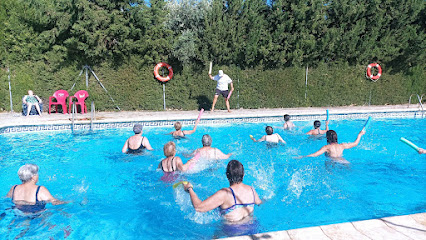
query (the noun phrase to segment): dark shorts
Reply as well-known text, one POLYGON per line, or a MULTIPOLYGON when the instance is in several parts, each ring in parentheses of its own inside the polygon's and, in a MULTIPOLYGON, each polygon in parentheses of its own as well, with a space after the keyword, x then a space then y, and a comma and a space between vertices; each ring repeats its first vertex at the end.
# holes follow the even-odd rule
POLYGON ((222 91, 218 89, 215 90, 215 95, 221 95, 225 98, 227 98, 229 93, 229 90, 222 91))

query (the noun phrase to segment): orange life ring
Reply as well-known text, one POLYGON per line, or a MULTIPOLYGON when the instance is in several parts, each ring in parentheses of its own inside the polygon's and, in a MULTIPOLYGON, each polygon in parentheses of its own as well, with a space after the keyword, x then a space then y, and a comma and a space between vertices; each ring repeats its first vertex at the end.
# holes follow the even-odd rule
POLYGON ((369 64, 367 68, 367 75, 370 79, 375 80, 379 79, 382 73, 382 69, 380 65, 377 63, 371 63, 373 64, 369 64), (372 76, 371 70, 374 66, 375 67, 378 69, 378 74, 374 76, 373 74, 372 76))
POLYGON ((154 75, 156 79, 162 82, 166 82, 170 80, 171 79, 173 75, 173 71, 171 66, 169 64, 162 62, 161 62, 157 64, 154 69, 154 75), (164 77, 163 77, 159 74, 159 70, 161 67, 165 67, 167 68, 169 72, 168 76, 164 77))

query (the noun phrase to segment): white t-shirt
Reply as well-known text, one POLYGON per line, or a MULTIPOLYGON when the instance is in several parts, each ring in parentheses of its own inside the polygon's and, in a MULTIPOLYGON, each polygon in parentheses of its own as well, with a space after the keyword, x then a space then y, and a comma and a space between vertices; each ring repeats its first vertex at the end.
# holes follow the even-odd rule
POLYGON ((220 75, 215 75, 213 78, 213 80, 217 81, 217 87, 215 87, 221 91, 225 91, 228 90, 228 84, 232 83, 232 79, 226 74, 225 74, 221 77, 218 76, 220 75))

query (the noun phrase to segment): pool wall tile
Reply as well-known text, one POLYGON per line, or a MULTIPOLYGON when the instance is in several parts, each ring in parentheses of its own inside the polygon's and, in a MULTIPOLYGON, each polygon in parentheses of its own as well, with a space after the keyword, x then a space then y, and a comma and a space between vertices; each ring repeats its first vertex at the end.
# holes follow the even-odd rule
MULTIPOLYGON (((356 119, 366 119, 370 116, 373 118, 424 118, 422 112, 418 111, 402 111, 398 112, 379 112, 357 113, 346 113, 330 114, 330 119, 333 120, 356 119)), ((191 125, 195 124, 195 120, 179 119, 174 120, 141 121, 115 122, 93 122, 93 130, 123 128, 132 128, 134 124, 138 123, 144 126, 154 127, 159 126, 172 126, 177 121, 179 121, 185 125, 191 125)), ((283 118, 280 114, 279 116, 268 116, 246 117, 220 118, 207 118, 201 119, 200 123, 208 125, 222 124, 243 123, 275 122, 283 122, 283 118)), ((27 132, 54 131, 66 131, 72 129, 72 124, 53 124, 35 125, 9 126, 0 128, 0 134, 27 132)), ((292 115, 292 121, 304 121, 325 120, 325 114, 317 115, 319 114, 311 115, 292 115)), ((91 123, 76 123, 74 126, 74 130, 91 130, 91 123)))

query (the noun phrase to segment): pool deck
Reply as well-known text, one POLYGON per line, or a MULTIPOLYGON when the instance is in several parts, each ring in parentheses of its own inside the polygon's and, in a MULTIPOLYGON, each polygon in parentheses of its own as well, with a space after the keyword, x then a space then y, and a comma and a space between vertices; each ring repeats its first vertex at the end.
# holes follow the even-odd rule
POLYGON ((426 213, 421 213, 417 214, 390 217, 360 221, 303 228, 284 231, 270 232, 246 236, 226 238, 228 240, 312 240, 377 240, 381 239, 392 240, 422 240, 426 239, 426 213))
MULTIPOLYGON (((285 114, 294 115, 313 115, 318 114, 325 115, 325 110, 329 109, 331 117, 334 114, 382 112, 406 112, 419 111, 418 105, 412 104, 408 109, 408 105, 365 106, 326 107, 316 108, 311 107, 307 108, 292 108, 270 109, 238 109, 234 110, 230 113, 224 110, 217 110, 213 112, 205 111, 203 118, 230 118, 253 117, 282 116, 285 114)), ((193 120, 198 116, 199 110, 188 111, 168 110, 166 111, 136 111, 96 112, 95 117, 96 123, 109 122, 122 122, 145 121, 168 120, 193 120)), ((56 113, 48 114, 45 112, 40 116, 36 115, 24 116, 19 112, 2 112, 0 115, 0 128, 10 126, 40 125, 53 124, 71 124, 71 114, 64 114, 56 113)), ((91 116, 90 112, 86 114, 76 114, 75 119, 75 123, 89 123, 91 116)))
MULTIPOLYGON (((279 240, 324 239, 332 240, 343 239, 426 239, 426 213, 420 213, 411 215, 391 217, 354 222, 350 222, 282 231, 262 233, 253 235, 228 238, 234 240, 262 240, 260 239, 270 240, 281 239, 279 240)), ((418 105, 413 104, 408 107, 408 105, 364 106, 359 106, 308 108, 257 109, 240 109, 234 110, 230 113, 224 110, 217 110, 214 112, 205 112, 203 118, 230 118, 253 117, 283 116, 284 114, 295 115, 325 115, 325 110, 329 108, 331 121, 333 114, 362 113, 366 114, 371 113, 384 112, 388 113, 397 112, 406 112, 421 111, 418 105)), ((121 122, 153 121, 166 120, 193 120, 198 116, 199 110, 187 111, 167 110, 169 111, 136 111, 96 112, 94 121, 98 123, 121 122)), ((14 126, 39 125, 62 124, 71 124, 71 114, 48 114, 45 112, 40 116, 24 116, 19 112, 4 112, 0 114, 0 128, 14 126)), ((77 114, 75 118, 76 123, 89 123, 91 114, 77 114)))

